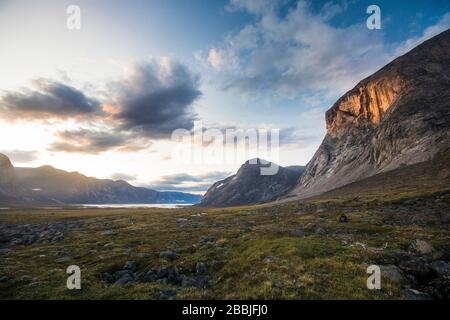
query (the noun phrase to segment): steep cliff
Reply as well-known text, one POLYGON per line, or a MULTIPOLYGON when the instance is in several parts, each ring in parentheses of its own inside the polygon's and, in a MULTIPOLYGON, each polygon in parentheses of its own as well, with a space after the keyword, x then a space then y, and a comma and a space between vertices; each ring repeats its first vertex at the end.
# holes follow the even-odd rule
POLYGON ((374 74, 361 82, 337 101, 326 113, 327 134, 318 150, 307 166, 298 184, 289 196, 297 196, 303 198, 321 193, 376 174, 431 159, 439 152, 449 149, 450 115, 450 29, 423 43, 403 56, 396 59, 374 74))
POLYGON ((14 199, 14 194, 17 188, 16 186, 14 174, 14 170, 13 166, 10 161, 9 158, 2 154, 0 154, 0 202, 3 201, 14 199))

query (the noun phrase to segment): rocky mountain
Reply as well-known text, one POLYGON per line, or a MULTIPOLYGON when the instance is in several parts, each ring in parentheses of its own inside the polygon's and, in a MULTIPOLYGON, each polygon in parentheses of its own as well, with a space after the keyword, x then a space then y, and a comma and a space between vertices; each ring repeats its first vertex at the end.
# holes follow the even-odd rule
POLYGON ((124 181, 118 181, 88 177, 76 172, 69 172, 48 166, 36 168, 14 168, 6 156, 0 154, 0 201, 4 203, 25 204, 39 203, 54 204, 117 204, 124 203, 128 204, 159 203, 185 203, 194 204, 200 202, 201 196, 192 194, 177 192, 160 192, 146 188, 136 187, 124 181))
POLYGON ((447 30, 393 61, 371 76, 363 80, 355 87, 338 100, 326 113, 327 134, 318 150, 307 166, 296 187, 290 192, 289 197, 305 198, 325 192, 382 172, 432 159, 438 153, 449 149, 450 119, 450 30, 447 30))
POLYGON ((9 158, 2 154, 0 154, 0 202, 4 202, 9 201, 15 198, 15 193, 17 192, 17 188, 14 175, 14 170, 13 166, 10 161, 9 158))
POLYGON ((244 205, 271 201, 280 195, 286 192, 295 185, 304 168, 300 166, 284 167, 279 166, 278 174, 274 175, 261 175, 261 168, 270 166, 270 162, 258 159, 254 163, 250 160, 242 165, 236 174, 214 184, 210 187, 200 203, 201 206, 210 207, 220 207, 244 205))

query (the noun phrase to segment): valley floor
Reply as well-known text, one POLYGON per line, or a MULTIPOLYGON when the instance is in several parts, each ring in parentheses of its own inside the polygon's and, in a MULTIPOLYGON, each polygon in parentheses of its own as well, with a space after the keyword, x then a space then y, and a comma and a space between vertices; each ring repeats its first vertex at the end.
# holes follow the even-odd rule
POLYGON ((0 215, 0 298, 5 299, 354 299, 449 298, 450 222, 450 191, 443 190, 412 197, 380 197, 376 200, 361 197, 314 200, 273 205, 220 209, 189 208, 177 209, 25 209, 3 210, 0 215), (381 290, 368 290, 366 268, 374 263, 382 268, 381 290), (78 265, 81 269, 81 290, 68 290, 66 268, 70 265, 78 265), (348 222, 338 221, 343 214, 348 218, 348 222))

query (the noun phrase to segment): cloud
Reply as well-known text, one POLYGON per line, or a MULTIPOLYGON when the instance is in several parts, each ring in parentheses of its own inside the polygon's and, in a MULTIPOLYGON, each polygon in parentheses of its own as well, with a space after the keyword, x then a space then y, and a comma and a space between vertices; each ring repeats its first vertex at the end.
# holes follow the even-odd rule
POLYGON ((57 140, 49 147, 51 151, 63 152, 82 153, 95 154, 113 150, 121 152, 136 151, 148 148, 151 144, 148 140, 144 140, 131 134, 126 133, 114 132, 114 130, 104 131, 85 129, 78 129, 80 130, 64 131, 60 131, 56 133, 57 140))
POLYGON ((194 74, 185 66, 168 58, 164 58, 160 60, 153 60, 131 66, 127 74, 121 81, 110 84, 110 92, 116 93, 112 103, 118 107, 112 118, 119 122, 120 130, 127 130, 156 139, 168 138, 175 129, 192 129, 196 116, 192 110, 192 104, 202 95, 199 89, 200 83, 199 76, 194 74))
POLYGON ((297 122, 301 124, 300 126, 284 128, 280 130, 280 147, 293 147, 297 149, 303 149, 320 143, 325 133, 325 118, 324 120, 325 108, 313 108, 300 114, 297 122))
POLYGON ((33 151, 13 150, 2 150, 1 149, 0 154, 4 154, 10 158, 13 163, 24 163, 31 162, 37 159, 37 155, 38 153, 37 151, 33 151))
POLYGON ((425 29, 421 36, 415 37, 408 39, 399 45, 395 52, 397 56, 402 55, 409 51, 423 42, 429 39, 450 28, 450 13, 446 13, 435 25, 429 27, 425 29))
POLYGON ((391 55, 387 54, 382 31, 368 30, 364 23, 356 24, 340 28, 332 26, 329 21, 332 17, 344 13, 347 6, 328 3, 318 12, 314 12, 306 1, 290 2, 239 0, 232 0, 227 7, 230 10, 244 10, 255 16, 255 21, 234 34, 225 38, 223 42, 210 50, 209 55, 216 59, 208 59, 221 78, 222 88, 229 90, 236 90, 249 95, 265 95, 287 97, 293 99, 303 95, 319 94, 334 95, 342 94, 358 81, 372 73, 391 59, 391 55), (236 65, 231 69, 217 68, 218 65, 236 65))
POLYGON ((9 120, 16 120, 21 119, 32 120, 55 119, 63 119, 84 116, 96 113, 100 111, 100 102, 93 98, 88 97, 81 91, 73 87, 66 84, 48 79, 41 78, 33 81, 34 89, 25 88, 20 91, 6 91, 0 99, 0 117, 9 120))
POLYGON ((133 181, 136 180, 137 177, 135 175, 131 175, 122 173, 115 173, 111 175, 111 178, 114 180, 133 181))
POLYGON ((147 187, 161 191, 172 191, 195 192, 205 192, 212 184, 229 176, 233 173, 230 172, 220 171, 215 171, 195 176, 193 175, 183 173, 163 176, 156 180, 151 182, 147 187))

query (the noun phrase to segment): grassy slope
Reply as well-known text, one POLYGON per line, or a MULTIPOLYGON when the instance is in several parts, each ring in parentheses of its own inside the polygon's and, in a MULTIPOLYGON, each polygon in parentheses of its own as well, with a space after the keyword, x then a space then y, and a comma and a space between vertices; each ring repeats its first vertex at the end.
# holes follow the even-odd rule
POLYGON ((0 278, 5 275, 10 279, 0 283, 0 298, 65 299, 157 299, 160 291, 168 287, 177 291, 177 299, 232 298, 269 299, 395 299, 401 297, 400 287, 384 278, 381 291, 371 291, 366 288, 366 268, 370 263, 386 263, 388 251, 399 248, 405 249, 415 239, 424 239, 439 249, 450 244, 449 223, 442 223, 443 215, 449 214, 448 179, 443 172, 448 169, 448 158, 443 157, 438 164, 422 164, 432 171, 420 170, 390 172, 371 182, 364 181, 332 192, 325 196, 301 202, 222 209, 189 208, 179 209, 139 209, 135 210, 115 209, 58 210, 18 209, 0 212, 0 224, 39 223, 53 221, 81 221, 80 229, 68 231, 63 241, 54 243, 12 246, 13 252, 0 255, 0 278), (206 262, 213 283, 211 289, 199 290, 152 283, 146 284, 110 285, 100 279, 101 272, 118 269, 128 260, 137 261, 140 270, 174 264, 181 271, 191 270, 198 261, 206 262), (82 291, 70 291, 65 288, 66 277, 65 268, 71 264, 79 265, 82 270, 82 291), (174 249, 180 257, 172 262, 159 258, 159 251, 174 249), (209 243, 201 242, 201 236, 216 236, 216 241, 209 243), (344 224, 338 222, 338 218, 344 212, 351 220, 344 224), (55 261, 63 255, 71 258, 62 264, 55 261), (189 219, 183 226, 176 222, 177 218, 189 219), (32 276, 32 281, 20 281, 22 275, 32 276), (101 234, 106 230, 114 230, 114 235, 101 234), (293 231, 303 231, 304 236, 293 235, 293 231), (272 262, 263 261, 266 256, 274 257, 272 262), (317 234, 318 228, 325 230, 325 234, 317 234), (417 199, 412 204, 404 199, 417 199), (364 250, 357 242, 367 245, 364 250), (387 249, 382 249, 387 242, 387 249))

